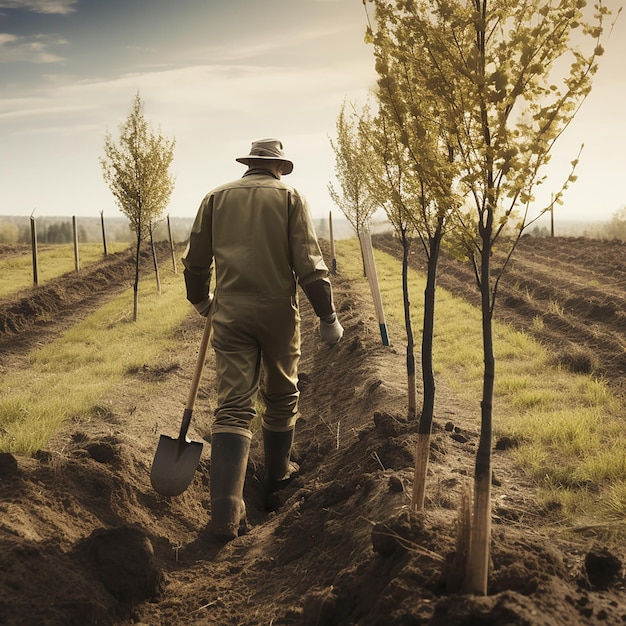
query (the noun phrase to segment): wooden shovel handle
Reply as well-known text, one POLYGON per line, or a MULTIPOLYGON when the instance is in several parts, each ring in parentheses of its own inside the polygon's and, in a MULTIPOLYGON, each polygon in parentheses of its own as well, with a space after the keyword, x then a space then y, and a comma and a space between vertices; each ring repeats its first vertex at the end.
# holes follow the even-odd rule
POLYGON ((194 406, 205 361, 209 342, 212 330, 212 315, 213 311, 211 306, 207 315, 203 333, 199 349, 198 356, 188 397, 185 409, 192 412, 194 406))
POLYGON ((180 447, 185 444, 187 431, 191 421, 193 410, 206 357, 209 342, 212 330, 212 305, 207 316, 201 341, 197 360, 188 397, 186 406, 184 412, 178 439, 180 447))

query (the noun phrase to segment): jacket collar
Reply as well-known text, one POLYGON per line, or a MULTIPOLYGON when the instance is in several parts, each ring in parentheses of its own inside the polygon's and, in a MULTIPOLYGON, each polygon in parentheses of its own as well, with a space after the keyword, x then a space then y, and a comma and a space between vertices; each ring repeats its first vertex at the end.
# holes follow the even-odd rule
POLYGON ((260 167, 255 167, 253 168, 249 168, 242 176, 245 177, 251 175, 263 175, 270 176, 278 180, 280 178, 272 172, 264 168, 260 167))

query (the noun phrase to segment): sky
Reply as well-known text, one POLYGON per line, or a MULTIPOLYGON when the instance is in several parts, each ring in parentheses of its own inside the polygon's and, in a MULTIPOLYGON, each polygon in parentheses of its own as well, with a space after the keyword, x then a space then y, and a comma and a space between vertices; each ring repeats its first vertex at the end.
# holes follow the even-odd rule
MULTIPOLYGON (((140 92, 147 121, 165 136, 177 139, 172 170, 177 182, 167 211, 172 217, 193 217, 203 197, 211 188, 242 175, 246 168, 234 160, 247 154, 253 139, 276 136, 283 141, 286 156, 294 162, 294 173, 284 178, 307 197, 314 217, 322 218, 339 211, 327 194, 329 181, 336 185, 334 156, 329 140, 335 138, 335 125, 343 100, 364 103, 375 83, 372 49, 363 41, 366 19, 361 0, 0 0, 0 215, 71 216, 122 216, 102 176, 100 163, 106 131, 117 137, 118 129, 129 113, 136 93, 140 92)), ((565 134, 560 138, 548 169, 549 181, 537 197, 537 210, 569 173, 570 165, 584 142, 576 183, 566 193, 564 206, 555 210, 565 218, 586 221, 607 220, 626 203, 626 121, 624 111, 626 99, 626 16, 621 15, 606 45, 593 90, 565 134)), ((620 0, 607 0, 607 4, 616 10, 620 0)))

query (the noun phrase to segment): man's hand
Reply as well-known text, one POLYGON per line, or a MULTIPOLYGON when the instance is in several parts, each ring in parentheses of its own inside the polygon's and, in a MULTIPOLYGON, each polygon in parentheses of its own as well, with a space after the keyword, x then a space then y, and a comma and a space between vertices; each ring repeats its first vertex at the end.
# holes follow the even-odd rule
POLYGON ((322 318, 320 318, 320 328, 319 330, 321 339, 327 344, 331 346, 334 345, 342 338, 344 330, 337 318, 336 312, 330 315, 322 318))
POLYGON ((199 314, 204 317, 207 317, 213 300, 213 297, 210 293, 207 298, 201 302, 193 305, 196 309, 199 314))

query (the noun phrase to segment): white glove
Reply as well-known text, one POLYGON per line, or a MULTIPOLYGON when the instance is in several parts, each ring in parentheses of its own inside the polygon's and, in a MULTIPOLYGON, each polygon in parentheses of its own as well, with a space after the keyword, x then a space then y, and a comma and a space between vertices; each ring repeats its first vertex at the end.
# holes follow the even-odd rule
POLYGON ((319 330, 322 341, 331 346, 334 345, 342 338, 344 330, 337 318, 336 312, 323 318, 320 318, 320 326, 319 330))
POLYGON ((204 317, 207 317, 210 308, 213 300, 213 297, 210 293, 207 298, 201 302, 193 305, 199 314, 204 317))

